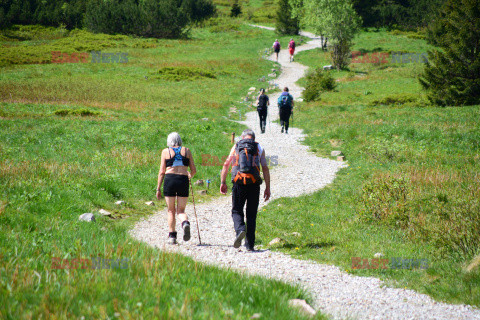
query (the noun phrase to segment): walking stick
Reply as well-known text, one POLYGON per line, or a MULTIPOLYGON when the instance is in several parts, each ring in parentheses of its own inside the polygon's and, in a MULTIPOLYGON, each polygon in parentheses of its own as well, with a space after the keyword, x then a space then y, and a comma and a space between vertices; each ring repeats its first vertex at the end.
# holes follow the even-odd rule
POLYGON ((191 179, 189 179, 190 184, 192 193, 192 200, 194 209, 194 213, 196 220, 197 229, 199 240, 200 245, 202 244, 199 230, 198 218, 196 212, 194 196, 193 188, 193 184, 191 183, 191 179))

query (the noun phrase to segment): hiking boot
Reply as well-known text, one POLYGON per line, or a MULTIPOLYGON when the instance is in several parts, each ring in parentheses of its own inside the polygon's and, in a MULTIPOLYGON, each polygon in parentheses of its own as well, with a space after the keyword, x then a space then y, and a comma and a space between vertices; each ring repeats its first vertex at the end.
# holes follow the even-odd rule
POLYGON ((239 248, 241 245, 242 241, 245 237, 246 233, 245 231, 240 231, 236 237, 233 246, 235 248, 239 248))
POLYGON ((177 242, 176 238, 170 237, 167 239, 167 244, 173 245, 177 244, 177 242))
POLYGON ((182 224, 183 232, 184 230, 183 240, 185 241, 189 241, 191 236, 190 231, 190 225, 189 221, 184 221, 182 224))
POLYGON ((284 131, 284 127, 281 128, 281 133, 285 132, 284 131))

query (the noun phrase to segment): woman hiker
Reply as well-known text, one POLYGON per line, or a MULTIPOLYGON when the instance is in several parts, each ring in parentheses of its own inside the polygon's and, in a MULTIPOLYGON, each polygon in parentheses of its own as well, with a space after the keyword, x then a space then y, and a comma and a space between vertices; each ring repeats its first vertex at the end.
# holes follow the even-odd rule
POLYGON ((261 88, 263 89, 260 89, 260 94, 257 98, 257 109, 260 121, 260 123, 261 133, 265 133, 267 115, 269 103, 269 98, 265 93, 265 89, 261 88))
POLYGON ((182 140, 177 132, 171 132, 167 138, 167 148, 162 151, 161 158, 161 163, 158 178, 157 190, 156 195, 158 200, 162 197, 161 188, 163 182, 163 194, 165 198, 168 209, 168 228, 169 226, 168 244, 177 244, 177 232, 175 231, 176 221, 176 214, 180 220, 184 234, 182 239, 187 242, 190 238, 190 224, 185 213, 185 208, 188 200, 189 190, 189 180, 196 174, 196 169, 191 151, 187 148, 182 146, 182 140), (190 167, 190 172, 187 171, 190 167))
POLYGON ((294 61, 295 44, 295 42, 293 38, 292 38, 289 43, 288 47, 290 56, 290 62, 294 61))
POLYGON ((279 39, 276 39, 272 46, 276 55, 276 62, 278 62, 278 57, 281 46, 278 40, 279 39))

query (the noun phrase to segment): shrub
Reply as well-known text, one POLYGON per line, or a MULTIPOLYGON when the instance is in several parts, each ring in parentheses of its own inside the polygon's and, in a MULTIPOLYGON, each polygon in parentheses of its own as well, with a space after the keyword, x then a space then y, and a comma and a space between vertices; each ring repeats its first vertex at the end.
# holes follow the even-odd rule
POLYGON ((418 98, 414 96, 408 95, 395 95, 391 96, 388 96, 384 98, 378 100, 374 100, 368 104, 372 105, 370 106, 385 105, 402 105, 408 103, 413 103, 418 102, 418 98))
POLYGON ((445 197, 437 199, 432 199, 431 204, 432 208, 430 214, 420 218, 417 225, 417 228, 425 239, 431 241, 441 252, 450 254, 454 252, 468 257, 478 253, 480 238, 480 203, 479 199, 465 199, 459 200, 455 199, 449 200, 445 197))
POLYGON ((405 227, 409 219, 408 212, 408 207, 409 181, 404 177, 399 177, 387 175, 373 178, 363 185, 361 195, 361 201, 363 205, 363 209, 361 212, 361 217, 368 220, 380 221, 389 224, 405 227))
POLYGON ((215 79, 216 77, 214 73, 208 70, 203 69, 195 67, 165 67, 158 70, 156 78, 161 78, 165 80, 172 81, 194 80, 204 78, 208 78, 215 79))
POLYGON ((59 109, 54 112, 54 115, 61 116, 75 115, 86 116, 97 116, 101 114, 100 112, 86 109, 59 109))
POLYGON ((310 71, 306 76, 307 84, 305 89, 302 94, 305 101, 312 101, 319 100, 321 93, 327 91, 331 91, 335 89, 337 84, 331 75, 329 71, 324 71, 320 68, 316 68, 314 71, 310 71))
POLYGON ((242 9, 240 4, 239 4, 238 0, 235 0, 232 5, 230 13, 230 17, 236 17, 238 16, 242 13, 242 9))

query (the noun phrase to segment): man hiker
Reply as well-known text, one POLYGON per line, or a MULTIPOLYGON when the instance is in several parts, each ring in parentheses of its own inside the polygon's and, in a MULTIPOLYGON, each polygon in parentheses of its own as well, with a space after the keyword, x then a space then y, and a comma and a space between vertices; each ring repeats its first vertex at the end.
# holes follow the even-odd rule
POLYGON ((290 62, 294 61, 295 42, 293 38, 292 38, 289 43, 288 48, 290 56, 290 62))
POLYGON ((279 52, 281 47, 279 42, 278 39, 276 39, 272 46, 276 55, 276 62, 278 62, 278 58, 279 52))
POLYGON ((262 88, 258 97, 257 98, 257 111, 259 116, 260 122, 261 134, 265 133, 267 115, 268 111, 269 102, 269 98, 265 93, 265 89, 262 88))
POLYGON ((279 97, 277 103, 278 101, 279 115, 280 119, 280 123, 282 127, 281 132, 282 134, 284 131, 288 134, 289 122, 290 115, 292 114, 293 106, 294 105, 293 98, 289 93, 289 91, 288 87, 284 87, 283 91, 279 97))
POLYGON ((221 174, 221 182, 220 191, 223 195, 227 193, 226 179, 228 171, 230 165, 232 165, 232 217, 236 236, 233 245, 235 249, 241 246, 242 241, 246 236, 245 246, 248 251, 254 251, 256 222, 260 193, 260 185, 262 182, 259 166, 261 165, 266 186, 264 193, 264 200, 268 201, 270 197, 270 176, 265 154, 265 150, 255 140, 255 133, 252 129, 247 129, 242 132, 241 139, 232 148, 230 153, 223 166, 221 174), (246 211, 244 216, 244 207, 246 203, 246 211), (246 216, 246 225, 245 222, 245 214, 246 216))

